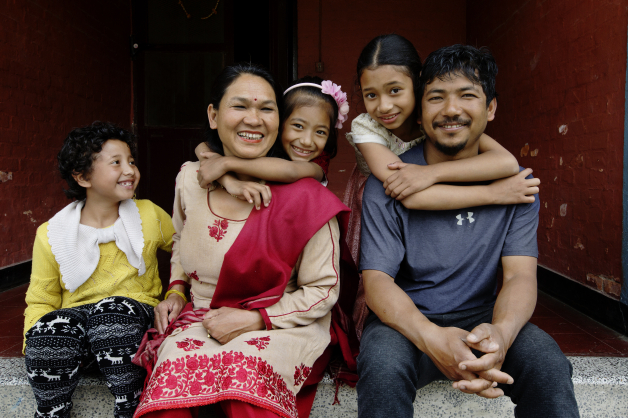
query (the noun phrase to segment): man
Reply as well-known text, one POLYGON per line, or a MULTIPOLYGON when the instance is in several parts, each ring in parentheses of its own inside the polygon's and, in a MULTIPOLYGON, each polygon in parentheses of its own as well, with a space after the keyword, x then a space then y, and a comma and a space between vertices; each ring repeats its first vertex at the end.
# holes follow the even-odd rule
MULTIPOLYGON (((529 204, 477 207, 460 210, 434 211, 415 211, 406 209, 396 200, 386 195, 381 183, 371 175, 366 185, 363 200, 361 254, 360 264, 367 303, 372 312, 365 324, 358 361, 358 404, 360 417, 412 417, 416 391, 433 380, 447 378, 454 381, 453 386, 461 391, 491 398, 507 394, 516 405, 516 417, 579 417, 571 379, 572 367, 555 342, 547 334, 528 322, 536 303, 537 230, 539 205, 538 196, 529 204), (496 297, 498 263, 503 267, 503 287, 496 297)), ((426 60, 415 96, 421 104, 422 123, 426 133, 426 142, 401 155, 402 162, 425 165, 478 155, 478 141, 488 122, 494 119, 496 108, 495 79, 497 67, 490 53, 468 46, 456 45, 433 52, 426 60)), ((523 178, 528 171, 519 174, 523 178)))

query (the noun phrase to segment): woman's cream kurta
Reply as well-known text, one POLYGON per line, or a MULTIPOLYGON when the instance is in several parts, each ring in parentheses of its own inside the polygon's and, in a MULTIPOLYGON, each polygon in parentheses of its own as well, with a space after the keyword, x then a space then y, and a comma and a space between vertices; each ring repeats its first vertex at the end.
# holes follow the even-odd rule
MULTIPOLYGON (((337 220, 333 217, 308 242, 298 260, 281 301, 265 309, 272 329, 245 333, 224 345, 207 337, 207 332, 200 322, 182 326, 174 331, 161 345, 155 369, 136 412, 136 416, 155 410, 188 407, 214 403, 226 399, 237 399, 269 409, 283 417, 297 417, 295 397, 311 370, 312 365, 330 343, 331 310, 338 297, 339 230, 337 220)), ((171 281, 182 280, 190 284, 194 309, 208 308, 217 283, 224 257, 247 221, 219 217, 209 208, 208 190, 199 188, 196 175, 200 163, 185 163, 177 177, 173 221, 176 232, 174 238, 171 281)), ((250 280, 256 280, 255 272, 251 271, 250 280)))

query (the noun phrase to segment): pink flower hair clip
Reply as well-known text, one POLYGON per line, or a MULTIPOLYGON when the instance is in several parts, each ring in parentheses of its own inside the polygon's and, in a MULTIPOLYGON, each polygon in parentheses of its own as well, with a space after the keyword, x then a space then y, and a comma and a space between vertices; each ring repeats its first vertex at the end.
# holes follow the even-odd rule
POLYGON ((291 90, 299 87, 306 86, 316 87, 321 89, 322 93, 331 95, 337 103, 338 109, 338 115, 336 125, 336 129, 341 129, 344 122, 348 120, 349 106, 347 100, 347 96, 345 92, 342 92, 341 87, 330 80, 324 80, 321 85, 314 83, 302 83, 296 84, 290 87, 284 92, 284 96, 291 90))

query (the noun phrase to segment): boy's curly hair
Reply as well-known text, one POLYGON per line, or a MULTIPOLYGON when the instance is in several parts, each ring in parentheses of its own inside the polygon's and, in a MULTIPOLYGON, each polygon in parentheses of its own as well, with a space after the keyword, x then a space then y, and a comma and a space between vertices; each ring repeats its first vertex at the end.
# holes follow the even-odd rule
POLYGON ((137 139, 131 132, 112 123, 96 121, 90 125, 72 130, 64 141, 62 147, 57 156, 58 168, 62 178, 67 182, 68 188, 64 190, 65 195, 70 199, 82 200, 86 198, 86 190, 76 182, 73 175, 80 174, 87 176, 92 172, 92 164, 98 153, 102 151, 103 144, 110 139, 117 139, 124 142, 129 146, 132 156, 136 159, 137 149, 137 139))

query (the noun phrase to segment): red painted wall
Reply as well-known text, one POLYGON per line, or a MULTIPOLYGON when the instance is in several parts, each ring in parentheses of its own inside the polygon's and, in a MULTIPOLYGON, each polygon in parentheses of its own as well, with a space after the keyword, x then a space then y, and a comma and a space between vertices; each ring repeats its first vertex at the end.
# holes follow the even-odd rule
POLYGON ((540 264, 617 299, 621 288, 622 185, 626 55, 627 6, 624 0, 587 0, 576 2, 570 0, 530 1, 468 0, 467 5, 467 43, 478 46, 489 45, 499 65, 498 90, 500 94, 496 120, 489 124, 488 133, 497 139, 518 157, 521 165, 535 169, 534 174, 542 180, 539 237, 540 264))
POLYGON ((298 76, 317 75, 341 85, 350 97, 351 110, 348 121, 343 128, 339 137, 339 152, 330 165, 329 188, 342 199, 345 186, 355 162, 354 150, 345 139, 345 133, 350 131, 350 121, 359 114, 365 112, 361 96, 353 94, 357 60, 362 48, 377 35, 395 32, 409 39, 415 46, 423 59, 432 51, 440 47, 456 43, 464 43, 466 35, 465 0, 451 0, 444 8, 441 3, 428 0, 348 1, 322 0, 322 39, 321 58, 324 64, 324 72, 316 73, 315 64, 319 59, 319 0, 298 0, 298 76))
POLYGON ((56 155, 66 135, 72 128, 88 124, 95 120, 109 120, 128 127, 131 119, 131 63, 129 55, 130 2, 121 0, 103 2, 36 0, 6 0, 0 8, 0 237, 0 268, 31 259, 36 228, 69 202, 62 193, 63 184, 55 172, 56 155))

